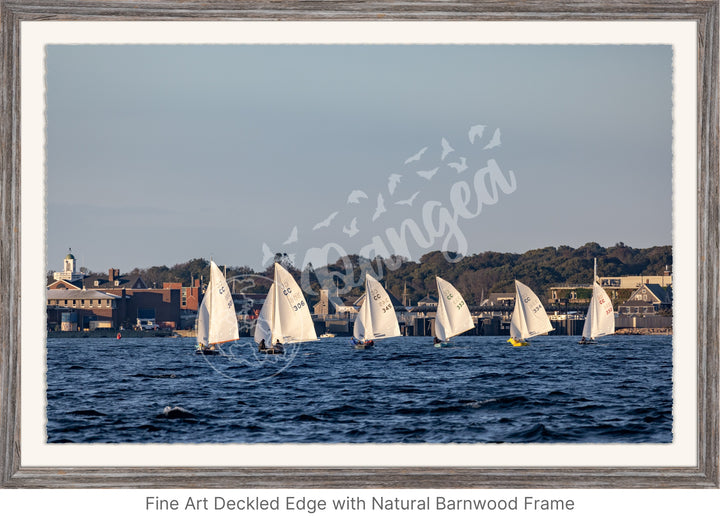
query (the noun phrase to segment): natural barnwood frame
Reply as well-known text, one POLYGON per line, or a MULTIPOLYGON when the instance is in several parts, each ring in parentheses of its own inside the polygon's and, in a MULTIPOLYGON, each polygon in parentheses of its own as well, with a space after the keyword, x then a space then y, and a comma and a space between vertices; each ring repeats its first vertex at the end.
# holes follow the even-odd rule
POLYGON ((503 0, 336 1, 210 0, 125 1, 77 0, 0 0, 0 26, 2 41, 0 132, 1 207, 0 248, 0 487, 35 488, 129 488, 152 487, 175 488, 290 488, 466 488, 477 487, 510 488, 548 487, 600 488, 695 488, 720 486, 719 456, 719 351, 720 313, 718 308, 719 280, 719 205, 720 190, 718 168, 718 0, 563 1, 537 0, 518 2, 503 0), (19 67, 20 21, 55 20, 375 20, 379 18, 390 20, 599 20, 681 20, 697 22, 698 142, 698 240, 698 324, 697 328, 698 366, 697 390, 698 416, 697 466, 685 468, 641 468, 619 467, 587 468, 215 468, 23 468, 20 462, 20 241, 20 80, 19 67))

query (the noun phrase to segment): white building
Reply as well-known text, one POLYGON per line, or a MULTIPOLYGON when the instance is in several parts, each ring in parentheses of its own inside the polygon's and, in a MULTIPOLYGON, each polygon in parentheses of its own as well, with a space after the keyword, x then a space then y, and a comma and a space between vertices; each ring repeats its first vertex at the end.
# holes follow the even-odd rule
POLYGON ((75 258, 72 253, 68 253, 63 262, 63 272, 53 272, 53 278, 57 281, 62 280, 71 282, 83 279, 84 275, 77 270, 77 263, 75 258))

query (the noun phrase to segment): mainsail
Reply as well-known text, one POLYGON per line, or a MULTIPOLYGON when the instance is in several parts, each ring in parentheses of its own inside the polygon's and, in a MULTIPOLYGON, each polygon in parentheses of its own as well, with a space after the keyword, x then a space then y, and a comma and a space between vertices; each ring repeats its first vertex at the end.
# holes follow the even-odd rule
POLYGON ((274 279, 258 318, 256 325, 254 339, 259 343, 261 339, 265 339, 266 344, 271 344, 278 340, 283 344, 316 340, 317 337, 310 313, 308 305, 300 288, 290 273, 276 262, 274 268, 274 279))
POLYGON ((205 346, 233 341, 239 339, 237 318, 230 289, 221 271, 215 262, 211 260, 210 267, 210 280, 198 312, 197 342, 205 346))
POLYGON ((364 300, 359 310, 354 323, 353 334, 354 338, 361 341, 366 340, 370 340, 374 338, 373 333, 372 321, 370 309, 368 300, 364 300))
POLYGON ((354 328, 354 337, 362 341, 401 336, 399 325, 391 299, 378 280, 366 273, 366 294, 355 321, 354 328))
POLYGON ((593 292, 586 317, 582 335, 585 339, 592 339, 606 335, 614 334, 615 330, 615 325, 614 312, 611 300, 605 291, 597 282, 597 273, 595 269, 593 281, 593 292))
POLYGON ((274 299, 275 295, 274 290, 274 284, 271 284, 268 294, 258 316, 255 327, 254 336, 255 342, 259 344, 264 339, 267 345, 271 344, 272 332, 271 322, 274 317, 274 299))
POLYGON ((209 306, 211 302, 212 292, 212 279, 206 289, 204 297, 198 310, 197 325, 197 332, 196 337, 198 345, 205 347, 209 346, 209 341, 210 311, 209 306))
POLYGON ((530 288, 516 280, 515 282, 516 292, 515 305, 511 320, 510 331, 511 337, 516 340, 527 339, 554 330, 542 304, 539 299, 530 288))
POLYGON ((442 341, 447 341, 452 337, 471 329, 475 326, 468 307, 463 298, 453 285, 441 278, 436 276, 436 280, 438 292, 438 304, 435 321, 435 331, 436 337, 442 341))

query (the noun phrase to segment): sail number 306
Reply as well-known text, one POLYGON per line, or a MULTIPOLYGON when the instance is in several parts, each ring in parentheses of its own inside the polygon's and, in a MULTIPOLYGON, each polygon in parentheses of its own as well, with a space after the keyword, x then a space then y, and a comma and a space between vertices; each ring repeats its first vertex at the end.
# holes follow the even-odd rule
POLYGON ((301 310, 305 305, 306 304, 304 300, 303 300, 298 303, 292 305, 293 310, 296 311, 301 310))

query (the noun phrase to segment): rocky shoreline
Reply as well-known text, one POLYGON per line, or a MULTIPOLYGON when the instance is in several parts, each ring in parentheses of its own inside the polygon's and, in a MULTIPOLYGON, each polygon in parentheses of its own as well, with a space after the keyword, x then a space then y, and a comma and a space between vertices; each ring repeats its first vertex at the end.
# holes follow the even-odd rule
POLYGON ((614 335, 672 335, 672 327, 666 328, 621 328, 616 330, 614 335))
POLYGON ((159 337, 179 337, 173 330, 154 330, 150 331, 132 330, 123 330, 97 329, 90 331, 51 331, 47 332, 47 338, 117 338, 118 333, 123 338, 136 338, 159 337))

